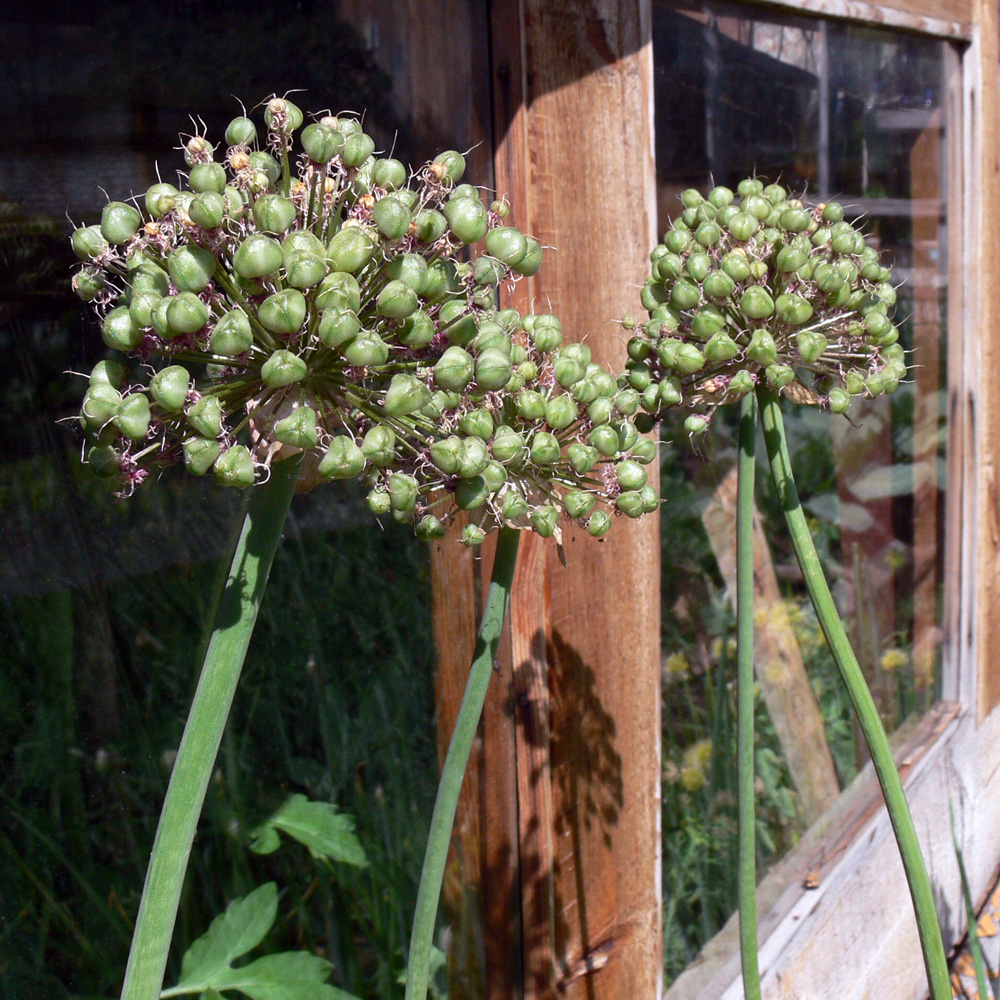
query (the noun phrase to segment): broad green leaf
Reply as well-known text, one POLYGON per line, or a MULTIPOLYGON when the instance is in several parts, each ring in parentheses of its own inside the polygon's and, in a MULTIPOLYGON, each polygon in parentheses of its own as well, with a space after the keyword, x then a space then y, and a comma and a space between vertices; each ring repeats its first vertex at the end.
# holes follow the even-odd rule
POLYGON ((356 1000, 354 996, 325 983, 332 965, 324 959, 306 951, 279 953, 262 957, 241 968, 227 970, 212 984, 218 989, 236 989, 255 1000, 356 1000))
POLYGON ((354 833, 354 820, 350 815, 339 813, 333 803, 310 801, 301 793, 290 797, 267 821, 255 830, 252 836, 251 848, 259 853, 268 853, 275 848, 274 831, 280 831, 305 845, 314 858, 342 862, 361 867, 367 866, 366 854, 354 833))
POLYGON ((264 855, 272 853, 280 847, 281 842, 280 837, 274 827, 264 823, 251 832, 250 847, 253 852, 264 855))
POLYGON ((248 952, 260 943, 274 922, 277 910, 277 886, 272 882, 260 886, 247 896, 233 901, 224 913, 214 919, 206 933, 193 942, 184 956, 178 988, 199 988, 218 987, 217 978, 228 969, 234 959, 248 952))

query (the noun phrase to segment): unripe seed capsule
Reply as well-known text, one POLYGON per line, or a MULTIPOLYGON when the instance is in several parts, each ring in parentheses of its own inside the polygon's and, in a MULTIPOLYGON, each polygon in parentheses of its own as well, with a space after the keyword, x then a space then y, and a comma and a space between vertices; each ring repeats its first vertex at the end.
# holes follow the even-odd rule
POLYGON ((321 310, 335 307, 356 312, 360 309, 361 299, 360 285, 354 275, 343 271, 336 271, 326 276, 321 282, 314 300, 315 306, 321 310))
POLYGON ((284 98, 273 97, 266 105, 264 115, 266 123, 270 129, 287 134, 299 128, 302 124, 304 116, 302 111, 296 105, 284 98))
POLYGON ((487 253, 497 258, 506 265, 513 267, 522 260, 528 249, 526 238, 519 230, 511 226, 498 226, 487 232, 485 241, 487 253))
POLYGON ((399 279, 387 283, 377 297, 376 306, 378 314, 389 318, 402 319, 414 313, 420 304, 417 295, 409 285, 399 279))
POLYGON ((108 347, 126 352, 134 349, 142 342, 144 335, 142 330, 135 324, 130 315, 127 307, 121 306, 109 311, 102 324, 102 336, 105 343, 108 347))
POLYGON ((656 458, 657 452, 657 446, 656 441, 650 438, 644 437, 638 439, 632 449, 631 454, 633 460, 642 464, 649 464, 656 458))
POLYGON ((684 425, 689 434, 694 435, 699 435, 703 434, 707 431, 709 422, 706 416, 699 414, 691 414, 684 420, 684 425))
POLYGON ((367 133, 360 132, 349 135, 346 139, 341 155, 344 165, 349 168, 358 168, 373 155, 375 147, 374 141, 367 133))
POLYGON ((512 266, 512 270, 521 275, 529 277, 537 273, 541 266, 543 258, 543 249, 537 241, 530 237, 525 237, 527 246, 525 254, 517 264, 512 266))
POLYGON ((591 402, 587 407, 587 415, 592 424, 597 425, 609 422, 614 414, 615 407, 612 399, 605 396, 601 396, 591 402))
POLYGON ((289 229, 295 221, 296 211, 294 204, 288 199, 278 194, 264 194, 254 202, 252 212, 258 230, 279 234, 289 229))
POLYGON ((700 340, 708 340, 725 326, 726 322, 725 318, 715 306, 708 306, 699 310, 692 319, 692 334, 700 340))
POLYGON ((85 424, 92 429, 101 429, 116 417, 122 398, 121 394, 111 384, 99 382, 91 386, 85 394, 81 410, 81 415, 85 424))
POLYGON ((261 377, 264 384, 270 388, 276 388, 300 381, 306 377, 308 371, 306 361, 289 351, 282 348, 273 353, 261 368, 261 377))
POLYGON ((740 348, 732 338, 724 331, 720 331, 712 336, 706 345, 704 350, 706 361, 713 363, 730 361, 740 354, 740 348))
POLYGON ((129 439, 138 441, 144 439, 148 431, 151 417, 149 402, 144 393, 138 392, 125 397, 119 406, 115 418, 115 422, 122 434, 129 439))
POLYGON ((328 266, 323 256, 307 252, 293 252, 285 255, 285 280, 291 287, 302 290, 310 288, 319 283, 328 274, 328 266))
POLYGON ((684 269, 689 277, 694 281, 700 284, 711 270, 712 264, 712 259, 708 254, 700 252, 695 252, 689 256, 684 265, 684 269))
POLYGON ((197 193, 212 192, 221 195, 225 188, 227 178, 225 168, 220 164, 211 162, 197 164, 191 168, 188 180, 191 190, 197 193))
POLYGON ((845 412, 849 407, 851 399, 850 394, 840 387, 832 387, 829 393, 829 405, 832 413, 840 414, 845 412))
POLYGON ((569 396, 559 395, 548 400, 546 407, 545 419, 548 426, 554 430, 563 430, 578 419, 578 412, 576 404, 569 396))
POLYGON ((561 456, 561 448, 558 440, 553 434, 543 431, 537 431, 531 440, 530 445, 530 460, 537 465, 550 465, 558 461, 561 456))
POLYGON ((505 267, 502 262, 491 257, 482 256, 476 259, 473 269, 474 280, 477 285, 488 286, 495 286, 501 283, 505 274, 505 267))
POLYGON ((411 215, 409 210, 402 200, 391 195, 387 195, 377 201, 372 211, 372 218, 379 231, 387 240, 394 241, 405 235, 410 227, 411 215))
POLYGON ((575 472, 582 476, 588 473, 597 463, 601 457, 600 453, 595 447, 575 442, 567 448, 567 458, 575 472))
POLYGON ((807 299, 798 294, 781 293, 775 302, 775 312, 780 320, 790 326, 799 326, 807 322, 813 316, 813 307, 807 299))
POLYGON ((589 444, 605 457, 615 457, 619 450, 619 436, 614 426, 609 424, 595 427, 590 433, 587 439, 589 444))
POLYGON ((750 372, 743 368, 735 374, 729 381, 727 388, 729 392, 735 395, 742 395, 754 390, 756 383, 750 372))
POLYGON ((452 182, 456 182, 460 180, 465 171, 466 164, 464 156, 460 153, 454 150, 449 150, 438 154, 432 162, 443 167, 444 176, 452 182))
POLYGON ((214 395, 207 395, 202 397, 189 407, 186 414, 188 424, 200 435, 207 438, 216 438, 222 433, 222 410, 221 403, 218 397, 214 395))
POLYGON ((204 475, 210 469, 221 453, 221 445, 219 441, 203 437, 188 438, 183 443, 184 461, 186 470, 196 476, 204 475))
POLYGON ((769 384, 775 389, 780 389, 794 381, 795 377, 794 371, 790 366, 781 364, 772 364, 765 369, 765 376, 769 384))
POLYGON ((461 531, 460 542, 467 547, 473 547, 482 544, 485 540, 486 535, 482 528, 474 524, 466 524, 461 531))
POLYGON ((403 321, 402 327, 397 331, 396 338, 398 342, 406 347, 413 349, 425 346, 433 340, 435 334, 435 330, 433 322, 428 314, 422 310, 417 310, 403 321))
POLYGON ((361 449, 367 460, 376 465, 385 467, 391 465, 395 457, 395 434, 391 427, 385 424, 376 424, 368 430, 363 439, 361 449))
POLYGON ((184 292, 200 292, 205 290, 212 281, 217 263, 216 259, 210 251, 195 245, 188 245, 176 248, 169 256, 167 263, 170 276, 177 289, 184 292))
POLYGON ((318 333, 321 340, 328 348, 335 349, 350 341, 357 336, 361 329, 358 317, 352 310, 335 307, 330 307, 322 312, 318 329, 318 333))
POLYGON ((247 279, 263 278, 277 271, 283 264, 283 253, 279 243, 267 235, 256 233, 245 239, 233 256, 233 267, 240 276, 247 279))
POLYGON ((452 346, 446 349, 434 367, 434 378, 437 385, 446 390, 461 391, 472 380, 475 369, 472 357, 463 348, 456 346, 452 346))
POLYGON ((647 484, 647 474, 642 465, 632 460, 622 460, 616 464, 616 475, 619 485, 625 490, 638 490, 647 484))
POLYGON ((423 257, 414 253, 404 253, 393 259, 386 267, 386 276, 391 280, 402 280, 419 295, 423 292, 427 283, 427 263, 423 257))
POLYGON ((226 203, 223 195, 212 191, 208 191, 198 195, 192 200, 188 208, 188 213, 191 221, 201 228, 209 230, 217 228, 221 223, 225 215, 226 203))
POLYGON ((480 474, 466 479, 462 479, 455 488, 455 500, 458 507, 464 510, 470 510, 480 507, 489 499, 490 491, 485 481, 480 474))
POLYGON ((712 271, 704 278, 703 289, 710 298, 721 299, 729 297, 735 290, 735 281, 723 271, 712 271))
POLYGON ((722 257, 720 263, 721 269, 735 282, 745 281, 750 275, 750 266, 746 257, 742 254, 731 251, 722 257))
POLYGON ((534 509, 529 516, 533 528, 540 537, 547 538, 553 535, 558 522, 559 511, 555 506, 548 505, 534 509))
POLYGON ((601 509, 592 514, 587 523, 587 529, 589 534, 593 537, 600 538, 607 534, 610 529, 612 522, 610 515, 601 509))
POLYGON ((413 223, 417 239, 422 243, 429 244, 437 242, 444 234, 447 228, 447 220, 443 214, 435 209, 421 208, 413 218, 413 223))
POLYGON ((122 202, 111 202, 102 210, 102 219, 100 229, 103 238, 113 245, 124 245, 134 238, 143 221, 138 210, 132 205, 122 202))
POLYGON ((620 494, 616 500, 616 507, 627 516, 631 518, 639 518, 644 512, 644 508, 642 498, 638 491, 625 491, 620 494))
POLYGON ((770 331, 762 327, 754 331, 749 345, 746 352, 748 358, 762 366, 766 366, 774 364, 777 358, 777 347, 774 339, 770 331))
POLYGON ((355 226, 346 226, 332 237, 328 245, 328 256, 333 270, 356 274, 370 261, 375 251, 375 244, 362 228, 355 226))
POLYGON ((388 346, 382 338, 375 332, 362 329, 357 336, 343 347, 343 355, 349 364, 364 367, 377 367, 385 364, 388 359, 388 346))
POLYGON ((490 446, 494 459, 499 462, 506 464, 522 457, 524 453, 525 444, 523 436, 512 428, 506 425, 502 425, 497 428, 490 446))
POLYGON ((300 137, 303 148, 312 162, 324 164, 329 162, 342 151, 345 141, 343 135, 336 130, 320 123, 312 123, 304 129, 300 137))
POLYGON ((679 405, 683 399, 682 387, 679 379, 674 376, 672 376, 660 382, 657 388, 660 402, 666 406, 672 406, 679 405))
POLYGON ((382 486, 376 486, 370 490, 366 497, 366 503, 370 511, 377 516, 379 516, 389 512, 391 505, 387 490, 382 486))
POLYGON ((415 531, 419 539, 426 541, 446 537, 447 531, 444 525, 436 516, 427 514, 415 525, 415 531))
POLYGON ((498 390, 509 384, 513 371, 513 367, 508 356, 498 349, 490 347, 484 350, 479 354, 475 362, 475 378, 477 386, 485 390, 498 390))
POLYGON ((750 318, 755 319, 762 319, 770 316, 774 311, 774 301, 766 290, 759 286, 752 286, 745 291, 740 301, 741 310, 750 318))
POLYGON ((486 441, 492 437, 494 430, 493 418, 489 410, 484 408, 477 408, 464 414, 459 422, 459 430, 468 437, 478 437, 486 441))
POLYGON ((72 247, 77 256, 84 261, 89 261, 100 255, 107 248, 107 244, 99 226, 80 227, 74 231, 71 238, 72 247))
POLYGON ((244 116, 240 116, 233 119, 227 127, 225 134, 227 144, 231 146, 237 145, 244 146, 250 145, 256 140, 257 134, 256 128, 252 120, 244 116))
POLYGON ((99 271, 85 268, 73 276, 71 284, 73 291, 83 302, 92 302, 105 286, 105 280, 103 274, 99 271))
POLYGON ((454 198, 446 204, 443 211, 453 234, 460 242, 468 244, 476 242, 484 238, 488 227, 488 211, 479 198, 454 198))
POLYGON ((681 343, 677 349, 672 366, 675 370, 685 375, 694 373, 701 370, 705 364, 705 355, 693 344, 681 343))
POLYGON ((305 297, 302 292, 294 288, 289 288, 269 296, 261 304, 258 310, 258 318, 261 325, 272 332, 284 335, 291 335, 300 329, 305 319, 307 308, 305 297))

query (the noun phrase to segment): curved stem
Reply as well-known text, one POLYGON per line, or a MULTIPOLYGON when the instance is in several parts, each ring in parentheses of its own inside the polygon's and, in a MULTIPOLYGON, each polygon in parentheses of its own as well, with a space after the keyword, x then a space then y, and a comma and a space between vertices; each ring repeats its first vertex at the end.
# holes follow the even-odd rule
POLYGON ((928 978, 932 1000, 950 1000, 952 994, 939 924, 930 883, 909 809, 888 741, 873 699, 843 626, 824 575, 800 504, 789 458, 778 397, 771 389, 762 386, 757 389, 761 406, 765 440, 772 473, 801 569, 818 618, 850 696, 881 787, 898 846, 914 908, 923 958, 928 978))
POLYGON ((160 994, 184 878, 197 824, 269 573, 301 464, 301 456, 273 464, 269 481, 254 489, 215 619, 215 626, 205 654, 198 685, 178 750, 157 829, 135 927, 122 993, 122 1000, 157 1000, 160 994))
POLYGON ((428 988, 431 948, 446 860, 462 782, 483 708, 501 632, 507 613, 520 535, 517 529, 502 527, 499 532, 489 590, 467 683, 442 771, 430 827, 417 898, 406 979, 405 1000, 426 1000, 428 988))
POLYGON ((754 762, 754 491, 757 402, 753 392, 743 396, 739 425, 739 437, 736 537, 737 563, 737 767, 738 799, 738 904, 742 974, 745 1000, 761 1000, 761 990, 759 969, 756 900, 754 762))

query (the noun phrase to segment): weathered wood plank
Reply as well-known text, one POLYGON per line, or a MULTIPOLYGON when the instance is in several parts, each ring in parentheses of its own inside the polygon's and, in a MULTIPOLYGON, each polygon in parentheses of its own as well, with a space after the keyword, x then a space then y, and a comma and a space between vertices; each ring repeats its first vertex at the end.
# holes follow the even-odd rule
POLYGON ((966 42, 972 37, 973 5, 971 0, 885 0, 877 4, 864 0, 767 0, 777 6, 793 8, 797 11, 810 15, 850 20, 890 28, 897 28, 966 42))
MULTIPOLYGON (((527 667, 517 691, 528 697, 530 710, 518 712, 518 770, 530 783, 520 791, 522 818, 521 874, 524 899, 525 997, 656 997, 661 974, 658 907, 659 661, 657 524, 617 523, 604 544, 568 531, 565 541, 567 568, 562 568, 551 544, 539 544, 540 567, 551 596, 549 605, 539 596, 516 627, 527 667), (538 682, 548 668, 548 739, 542 753, 538 736, 545 699, 538 682), (548 791, 537 786, 535 774, 550 774, 548 791)), ((559 314, 569 339, 586 339, 596 360, 621 365, 625 346, 612 318, 635 306, 623 291, 641 284, 655 232, 651 123, 651 61, 647 4, 575 1, 556 4, 531 1, 492 7, 498 189, 512 193, 517 223, 550 248, 540 275, 520 285, 513 304, 559 314)))
MULTIPOLYGON (((839 789, 832 757, 826 739, 823 719, 811 687, 800 649, 789 619, 775 573, 768 541, 759 517, 754 515, 754 601, 755 623, 754 654, 756 675, 800 800, 803 825, 811 825, 837 798, 839 789)), ((721 574, 733 601, 736 593, 736 508, 737 470, 735 465, 719 483, 701 517, 721 574)))

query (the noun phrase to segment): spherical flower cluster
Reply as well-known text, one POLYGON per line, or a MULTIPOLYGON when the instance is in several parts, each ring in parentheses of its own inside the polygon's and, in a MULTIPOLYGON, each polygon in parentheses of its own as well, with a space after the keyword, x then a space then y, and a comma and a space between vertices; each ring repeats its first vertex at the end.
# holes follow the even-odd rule
POLYGON ((641 395, 640 429, 651 427, 671 407, 681 405, 691 410, 684 424, 692 435, 705 432, 715 407, 741 397, 763 382, 800 400, 826 406, 833 412, 844 413, 854 395, 892 393, 905 375, 904 352, 888 313, 897 298, 888 272, 857 227, 845 219, 842 206, 833 202, 807 207, 780 186, 751 178, 738 184, 738 198, 728 187, 716 187, 705 197, 691 188, 682 194, 683 211, 651 255, 652 270, 640 297, 650 319, 638 329, 628 316, 622 324, 633 333, 628 344, 627 383, 641 395))
POLYGON ((638 436, 633 420, 639 396, 594 362, 585 344, 565 344, 557 318, 496 308, 496 289, 538 270, 543 252, 538 242, 507 223, 504 202, 484 203, 477 188, 460 182, 466 164, 460 152, 446 151, 412 175, 397 159, 375 157, 375 144, 354 118, 325 116, 301 128, 301 154, 292 166, 293 135, 303 124, 303 112, 282 97, 266 103, 266 148, 257 148, 257 126, 246 116, 231 121, 221 156, 202 134, 188 137, 182 150, 189 169, 182 184, 156 183, 144 195, 145 214, 128 202, 109 202, 99 224, 75 230, 71 244, 83 263, 73 288, 99 312, 105 344, 127 358, 100 362, 91 374, 81 413, 89 465, 127 495, 155 469, 180 462, 194 475, 212 474, 223 484, 247 488, 267 477, 271 462, 305 451, 301 487, 325 480, 361 478, 372 510, 415 525, 421 537, 437 537, 456 508, 472 512, 462 540, 476 545, 493 525, 509 524, 552 536, 563 513, 603 536, 617 511, 635 517, 658 506, 644 467, 656 454, 653 443, 638 436), (469 245, 485 241, 485 254, 470 255, 469 245))

